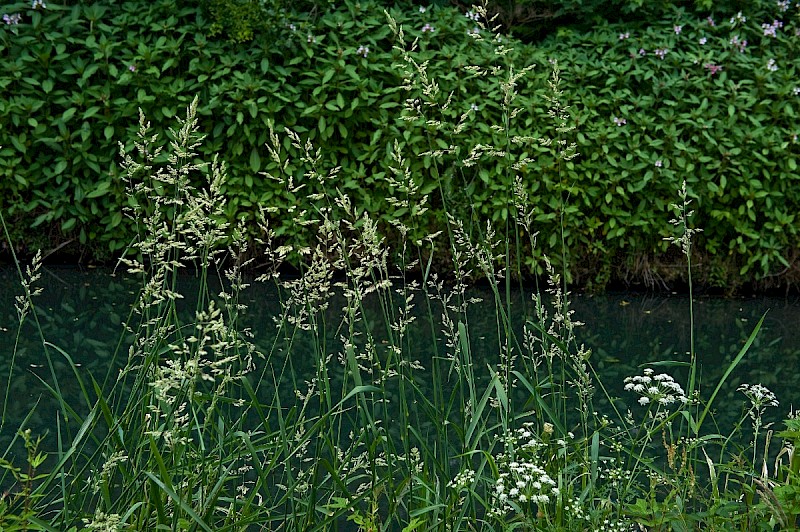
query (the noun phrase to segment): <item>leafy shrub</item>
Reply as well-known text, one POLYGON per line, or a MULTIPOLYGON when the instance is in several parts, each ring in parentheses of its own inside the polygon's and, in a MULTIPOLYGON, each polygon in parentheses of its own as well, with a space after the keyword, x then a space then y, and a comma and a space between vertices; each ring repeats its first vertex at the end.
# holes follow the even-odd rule
MULTIPOLYGON (((567 27, 581 31, 591 30, 595 25, 604 21, 612 23, 647 23, 665 18, 674 8, 681 8, 696 14, 704 14, 710 12, 720 16, 730 16, 745 9, 748 13, 774 8, 775 1, 767 0, 759 0, 755 2, 745 2, 741 0, 675 0, 656 2, 648 2, 640 0, 489 0, 487 6, 490 12, 497 15, 497 21, 504 29, 525 42, 538 41, 560 28, 567 27)), ((458 5, 468 10, 470 2, 453 1, 458 5)))
MULTIPOLYGON (((734 17, 729 20, 700 19, 676 10, 671 22, 646 27, 605 26, 587 35, 568 34, 552 41, 553 53, 571 67, 565 76, 565 91, 580 100, 576 117, 579 126, 578 145, 585 155, 567 168, 571 179, 584 192, 583 213, 600 212, 589 225, 599 228, 598 237, 625 250, 666 249, 654 227, 665 228, 667 195, 684 176, 697 200, 697 226, 704 228, 698 244, 710 257, 710 269, 730 261, 737 266, 730 274, 765 276, 796 267, 798 221, 795 215, 800 199, 796 193, 798 141, 798 106, 797 65, 792 59, 798 55, 797 19, 791 20, 777 9, 756 19, 734 17), (773 36, 767 35, 775 19, 784 23, 773 36)), ((733 281, 730 275, 721 282, 733 281)))
MULTIPOLYGON (((286 22, 241 43, 212 37, 214 23, 194 7, 164 2, 127 2, 112 10, 100 4, 75 6, 11 4, 6 13, 20 13, 21 22, 0 27, 0 83, 11 97, 0 103, 1 205, 8 212, 17 240, 34 226, 54 247, 73 239, 97 254, 117 253, 131 241, 133 225, 120 214, 128 196, 115 166, 118 138, 133 137, 126 128, 139 107, 158 127, 199 94, 198 125, 208 135, 201 154, 219 153, 229 164, 225 216, 253 227, 263 207, 279 212, 270 222, 279 238, 297 245, 310 241, 309 229, 284 214, 295 209, 311 221, 322 209, 343 207, 321 203, 318 194, 331 185, 351 197, 356 216, 369 211, 386 224, 403 219, 417 239, 447 225, 447 214, 463 221, 468 232, 483 232, 486 220, 507 222, 517 174, 534 205, 540 247, 523 251, 529 266, 541 272, 541 253, 573 263, 573 278, 603 284, 612 278, 649 274, 658 259, 675 260, 665 251, 670 204, 680 181, 686 176, 704 232, 697 242, 706 281, 728 285, 737 274, 756 279, 795 271, 798 197, 794 183, 797 149, 795 20, 775 5, 763 5, 745 22, 720 19, 712 27, 706 19, 675 9, 667 19, 646 26, 602 24, 587 34, 566 29, 535 48, 504 37, 501 43, 479 24, 481 16, 440 6, 390 10, 407 43, 389 29, 385 12, 376 2, 345 3, 324 13, 287 14, 286 22), (552 121, 547 81, 556 60, 564 69, 561 87, 573 110, 559 124, 552 121), (537 142, 542 137, 577 143, 581 157, 569 162, 554 156, 552 147, 537 142), (280 136, 280 156, 273 158, 270 128, 280 136), (502 87, 513 81, 517 99, 506 102, 502 87), (784 22, 774 36, 764 34, 774 19, 784 22), (402 206, 386 198, 414 192, 402 206), (293 178, 289 190, 268 175, 293 178), (399 183, 392 168, 409 174, 411 182, 399 183), (339 168, 325 186, 315 177, 339 168), (307 138, 320 152, 303 153, 307 138), (286 127, 297 133, 294 143, 283 132, 286 127), (431 203, 413 207, 425 195, 431 203), (577 136, 563 128, 578 125, 577 136)), ((503 238, 516 238, 508 225, 503 238)))

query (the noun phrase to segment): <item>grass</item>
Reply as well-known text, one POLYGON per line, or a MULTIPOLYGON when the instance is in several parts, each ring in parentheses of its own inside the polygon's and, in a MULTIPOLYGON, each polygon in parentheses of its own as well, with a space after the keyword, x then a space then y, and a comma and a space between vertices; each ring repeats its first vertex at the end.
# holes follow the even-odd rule
MULTIPOLYGON (((686 530, 694 528, 760 530, 797 526, 800 463, 788 446, 775 454, 769 444, 776 436, 796 445, 800 438, 797 419, 786 420, 787 430, 762 436, 764 412, 778 402, 764 387, 742 387, 745 413, 733 427, 719 427, 714 419, 714 402, 759 332, 763 317, 718 383, 701 384, 693 345, 688 361, 657 363, 626 380, 626 389, 639 407, 621 412, 592 367, 562 276, 546 263, 547 285, 531 290, 521 282, 520 238, 535 246, 534 217, 522 180, 516 179, 507 220, 498 226, 453 219, 440 233, 387 250, 380 232, 390 229, 405 235, 431 199, 419 192, 398 145, 390 174, 398 194, 392 201, 408 206, 409 218, 382 228, 336 187, 336 172, 318 168, 313 146, 287 131, 288 140, 304 151, 305 180, 317 180, 328 193, 316 195, 315 247, 299 250, 279 245, 268 218, 293 214, 262 211, 263 257, 250 254, 243 229, 223 223, 225 167, 220 161, 197 162, 195 150, 203 138, 195 125, 196 100, 170 134, 165 151, 142 116, 135 153, 120 153, 132 200, 127 214, 140 225, 140 236, 122 262, 142 287, 121 332, 114 356, 124 368, 100 381, 77 368, 70 355, 41 336, 51 377, 45 383, 60 405, 54 426, 57 448, 44 450, 25 425, 3 428, 19 435, 0 460, 3 484, 10 486, 0 502, 0 527, 5 530, 530 530, 686 530), (277 283, 282 300, 271 347, 259 351, 243 323, 244 270, 256 262, 268 265, 256 281, 277 283), (494 307, 497 356, 483 378, 473 351, 482 331, 469 318, 475 304, 494 307), (82 405, 71 404, 60 389, 54 360, 64 359, 80 385, 82 405), (433 273, 427 251, 442 244, 450 249, 453 260, 450 271, 433 273), (177 277, 186 270, 197 271, 201 287, 198 293, 181 294, 177 277), (292 252, 303 258, 298 276, 283 280, 280 266, 292 252), (491 287, 491 297, 478 302, 466 288, 480 279, 491 287), (512 290, 530 294, 530 305, 512 305, 512 290), (679 385, 668 371, 688 368, 688 382, 679 385), (189 319, 180 309, 183 299, 196 302, 189 319), (302 364, 313 366, 313 378, 303 379, 302 364), (405 275, 410 267, 422 272, 420 281, 405 275), (331 306, 335 293, 344 297, 341 309, 331 306), (419 355, 422 338, 428 356, 419 355)), ((502 88, 507 120, 497 128, 502 145, 471 149, 466 160, 502 157, 534 140, 503 137, 515 115, 513 83, 521 73, 507 66, 508 82, 502 88)), ((576 156, 556 70, 552 80, 553 138, 543 141, 564 162, 576 156)), ((435 113, 444 98, 409 51, 406 55, 407 81, 428 99, 407 113, 435 113)), ((17 301, 20 324, 35 318, 39 260, 25 271, 17 264, 24 293, 17 301)), ((676 242, 691 260, 690 212, 684 185, 676 205, 676 242)), ((450 126, 432 115, 431 155, 450 126)), ((268 154, 282 164, 281 138, 272 132, 268 154)), ((303 182, 278 174, 289 190, 301 194, 303 182)), ((12 364, 6 383, 4 410, 16 369, 12 364)))

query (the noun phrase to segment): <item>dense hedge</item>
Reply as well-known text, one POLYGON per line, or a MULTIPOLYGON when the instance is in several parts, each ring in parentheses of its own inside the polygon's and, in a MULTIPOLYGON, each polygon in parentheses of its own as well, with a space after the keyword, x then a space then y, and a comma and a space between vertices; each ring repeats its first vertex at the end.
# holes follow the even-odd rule
MULTIPOLYGON (((478 229, 487 218, 499 223, 508 218, 517 167, 537 208, 536 224, 541 233, 536 254, 562 255, 559 217, 566 216, 565 244, 577 274, 588 263, 601 284, 622 260, 622 272, 637 270, 635 260, 664 255, 677 187, 687 178, 697 213, 695 223, 705 228, 698 242, 709 282, 729 283, 735 275, 758 279, 779 273, 796 275, 798 253, 797 120, 797 7, 785 12, 771 1, 747 14, 748 21, 720 19, 712 26, 705 18, 674 10, 663 21, 640 27, 603 24, 589 33, 564 30, 535 48, 506 38, 500 43, 461 11, 441 6, 390 10, 410 42, 420 39, 410 57, 427 65, 427 75, 438 82, 439 93, 426 92, 420 71, 403 80, 404 58, 381 6, 369 1, 345 3, 315 17, 291 15, 251 40, 226 38, 211 13, 172 2, 123 2, 73 6, 13 4, 3 9, 21 20, 0 26, 0 84, 6 97, 0 100, 0 204, 19 242, 48 247, 72 239, 99 255, 119 252, 131 240, 131 225, 120 212, 128 197, 119 176, 117 142, 133 145, 139 107, 158 130, 165 130, 195 95, 199 95, 203 154, 219 153, 229 164, 227 216, 251 221, 261 205, 286 211, 295 203, 313 217, 315 192, 323 191, 282 129, 287 126, 320 148, 319 170, 342 166, 334 185, 358 206, 383 220, 412 219, 406 207, 386 200, 399 190, 389 179, 395 140, 403 152, 419 195, 430 194, 431 211, 412 220, 416 237, 445 226, 444 208, 478 229), (576 131, 563 136, 578 143, 579 158, 558 164, 550 148, 534 141, 512 142, 514 136, 553 137, 556 125, 548 115, 548 80, 555 60, 562 66, 563 103, 571 105, 576 131), (513 67, 536 67, 515 82, 519 112, 511 121, 502 88, 513 67), (474 166, 463 161, 477 145, 492 145, 508 153, 499 157, 481 156, 474 166), (270 125, 279 134, 284 153, 278 165, 266 150, 270 125), (262 173, 290 175, 306 188, 296 193, 262 173), (452 146, 458 149, 435 159, 424 153, 452 146), (772 37, 760 25, 783 21, 772 37), (417 118, 406 101, 420 100, 417 118), (471 65, 483 67, 483 74, 464 68, 471 65)), ((310 241, 309 231, 289 217, 277 215, 272 222, 280 237, 297 245, 310 241)))
POLYGON ((676 11, 668 22, 644 28, 604 26, 587 35, 565 35, 550 42, 552 53, 567 65, 568 91, 581 101, 576 107, 579 148, 585 155, 569 168, 570 181, 580 184, 574 198, 605 239, 631 251, 659 248, 657 228, 667 223, 670 192, 678 181, 686 179, 695 201, 695 224, 704 229, 698 243, 707 256, 708 273, 719 282, 730 282, 730 273, 763 277, 783 271, 797 274, 800 183, 798 168, 800 87, 798 76, 800 49, 800 8, 783 11, 780 4, 768 3, 766 9, 727 19, 699 18, 676 11))

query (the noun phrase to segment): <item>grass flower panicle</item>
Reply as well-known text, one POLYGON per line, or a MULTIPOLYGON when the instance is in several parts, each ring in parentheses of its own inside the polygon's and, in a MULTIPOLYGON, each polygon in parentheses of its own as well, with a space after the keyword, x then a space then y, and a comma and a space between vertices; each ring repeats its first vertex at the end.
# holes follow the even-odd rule
POLYGON ((126 528, 127 528, 122 522, 122 518, 119 514, 109 513, 104 513, 98 509, 95 513, 93 518, 90 519, 84 518, 83 521, 86 530, 101 532, 117 532, 126 528))
POLYGON ((671 224, 679 228, 681 232, 681 236, 677 237, 667 237, 663 239, 680 247, 683 253, 688 257, 690 256, 692 237, 696 234, 702 231, 702 229, 696 228, 690 228, 688 225, 688 219, 692 217, 694 212, 688 208, 692 201, 688 197, 686 182, 685 179, 679 192, 680 203, 672 204, 671 206, 675 212, 676 217, 670 220, 671 224))

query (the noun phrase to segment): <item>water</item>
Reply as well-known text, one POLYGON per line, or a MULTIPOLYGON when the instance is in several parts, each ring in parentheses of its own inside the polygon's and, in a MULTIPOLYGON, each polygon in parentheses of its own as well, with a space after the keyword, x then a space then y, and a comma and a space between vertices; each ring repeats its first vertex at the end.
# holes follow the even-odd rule
MULTIPOLYGON (((800 300, 772 298, 697 298, 695 304, 696 346, 703 392, 707 397, 762 315, 767 312, 763 327, 746 358, 734 372, 714 405, 722 419, 736 419, 742 412, 744 397, 735 390, 741 383, 761 383, 775 392, 782 404, 768 413, 769 420, 778 422, 800 399, 800 300)), ((687 362, 690 342, 688 300, 685 296, 614 294, 599 296, 574 295, 571 299, 575 319, 585 322, 577 337, 593 350, 591 361, 618 407, 632 406, 637 398, 622 390, 624 376, 641 374, 641 365, 656 361, 687 362)), ((123 353, 115 360, 118 367, 126 359, 127 341, 122 329, 140 285, 137 280, 105 271, 68 268, 44 268, 40 284, 45 290, 36 300, 39 311, 37 315, 44 337, 70 355, 76 367, 84 376, 91 373, 101 384, 105 378, 114 379, 118 368, 112 367, 113 353, 120 345, 123 353)), ((15 345, 18 341, 3 429, 0 433, 0 449, 5 449, 22 419, 36 406, 26 425, 36 434, 54 435, 58 406, 45 384, 54 382, 34 320, 29 316, 17 340, 17 318, 13 297, 22 293, 14 269, 0 270, 0 390, 5 391, 15 345)), ((256 343, 267 351, 276 334, 272 318, 281 311, 275 286, 255 284, 245 292, 245 325, 253 329, 256 343)), ((485 303, 474 305, 469 316, 472 347, 478 369, 497 362, 496 322, 490 292, 478 288, 470 295, 482 297, 485 303)), ((87 410, 71 365, 61 353, 51 348, 49 352, 62 394, 79 412, 87 410)), ((420 318, 413 340, 420 346, 430 345, 432 332, 420 318)), ((181 278, 181 290, 190 294, 197 282, 192 276, 181 278)), ((337 308, 331 308, 331 342, 336 342, 337 308)), ((680 382, 685 370, 676 367, 658 369, 674 374, 680 382)), ((293 362, 298 373, 314 371, 300 360, 293 362)), ((375 316, 366 316, 367 321, 380 322, 377 311, 375 316)), ((425 305, 417 299, 417 309, 421 314, 425 305)), ((191 300, 182 305, 192 309, 191 300)), ((419 354, 425 366, 424 353, 419 354)))

